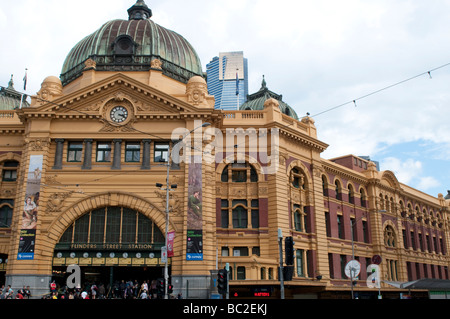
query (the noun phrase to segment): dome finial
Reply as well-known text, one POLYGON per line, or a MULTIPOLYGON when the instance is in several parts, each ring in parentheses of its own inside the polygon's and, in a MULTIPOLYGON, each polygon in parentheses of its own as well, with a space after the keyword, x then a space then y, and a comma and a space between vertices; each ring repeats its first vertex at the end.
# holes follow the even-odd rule
POLYGON ((137 1, 132 7, 127 10, 129 15, 129 20, 144 20, 148 19, 152 17, 152 12, 150 8, 145 4, 144 0, 137 0, 137 1))
POLYGON ((8 85, 7 89, 14 90, 14 87, 13 74, 11 74, 11 78, 9 82, 8 81, 8 85))

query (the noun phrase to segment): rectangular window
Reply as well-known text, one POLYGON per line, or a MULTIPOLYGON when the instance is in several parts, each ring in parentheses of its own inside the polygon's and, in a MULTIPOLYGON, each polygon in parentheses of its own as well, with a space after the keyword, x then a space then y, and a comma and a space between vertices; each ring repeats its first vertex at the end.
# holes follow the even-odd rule
POLYGON ((346 274, 345 273, 345 267, 347 263, 347 259, 346 255, 340 255, 340 259, 341 273, 341 279, 343 279, 347 278, 346 274))
POLYGON ((331 237, 331 229, 329 212, 325 212, 326 231, 327 237, 331 237))
POLYGON ((3 175, 2 179, 3 181, 7 181, 11 182, 12 181, 16 181, 17 179, 17 170, 3 170, 3 175))
POLYGON ((154 146, 154 161, 157 162, 167 162, 169 158, 169 143, 155 143, 154 146))
POLYGON ((249 256, 249 252, 248 247, 234 247, 233 250, 233 256, 249 256))
POLYGON ((366 220, 365 222, 363 219, 362 223, 363 229, 364 242, 367 243, 369 243, 368 229, 368 225, 366 220))
POLYGON ((296 257, 297 275, 299 277, 305 277, 304 264, 304 250, 302 249, 297 249, 296 252, 296 257))
POLYGON ((341 215, 337 215, 338 232, 338 238, 343 239, 344 239, 344 232, 343 219, 341 215))
POLYGON ((411 242, 411 246, 414 251, 416 249, 416 245, 415 240, 414 232, 411 232, 410 234, 411 242))
POLYGON ((221 250, 221 256, 226 257, 230 256, 229 255, 229 248, 227 247, 222 247, 221 250))
POLYGON ((229 226, 229 221, 228 204, 228 200, 223 200, 222 198, 221 203, 221 227, 224 228, 228 228, 229 226))
POLYGON ((97 152, 96 161, 99 162, 110 162, 111 160, 111 143, 106 143, 100 142, 98 143, 97 144, 97 152))
POLYGON ((233 209, 232 213, 233 223, 233 228, 247 228, 248 224, 247 208, 246 210, 243 206, 237 206, 237 207, 233 209))
POLYGON ((238 266, 237 269, 237 280, 245 280, 246 278, 246 271, 244 266, 238 266))
POLYGON ((125 156, 125 162, 140 162, 140 150, 141 146, 140 143, 136 143, 138 142, 134 143, 126 143, 125 156))
POLYGON ((67 161, 68 162, 81 162, 82 158, 82 150, 83 146, 82 142, 69 142, 68 146, 67 161))

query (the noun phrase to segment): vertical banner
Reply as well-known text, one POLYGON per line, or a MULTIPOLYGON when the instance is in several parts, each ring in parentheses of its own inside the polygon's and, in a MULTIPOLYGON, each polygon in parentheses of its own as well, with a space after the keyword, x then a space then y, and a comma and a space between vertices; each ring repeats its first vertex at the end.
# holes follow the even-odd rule
POLYGON ((193 159, 189 165, 188 178, 188 189, 187 234, 187 247, 186 260, 203 260, 202 227, 202 168, 201 157, 194 156, 193 159))
POLYGON ((24 208, 23 210, 19 245, 17 260, 30 259, 34 259, 34 253, 36 234, 36 229, 39 207, 39 199, 43 159, 43 155, 31 155, 30 157, 26 188, 26 192, 24 200, 24 208))
POLYGON ((167 253, 167 257, 173 257, 174 255, 173 245, 174 243, 175 232, 169 232, 168 235, 167 253))

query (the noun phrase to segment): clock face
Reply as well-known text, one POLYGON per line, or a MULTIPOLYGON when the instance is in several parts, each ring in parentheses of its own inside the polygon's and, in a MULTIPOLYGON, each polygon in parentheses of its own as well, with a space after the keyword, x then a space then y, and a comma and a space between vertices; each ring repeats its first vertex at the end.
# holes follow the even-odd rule
POLYGON ((128 117, 128 111, 125 107, 121 106, 117 106, 113 108, 112 108, 110 113, 110 117, 113 122, 117 123, 121 123, 125 121, 128 117))

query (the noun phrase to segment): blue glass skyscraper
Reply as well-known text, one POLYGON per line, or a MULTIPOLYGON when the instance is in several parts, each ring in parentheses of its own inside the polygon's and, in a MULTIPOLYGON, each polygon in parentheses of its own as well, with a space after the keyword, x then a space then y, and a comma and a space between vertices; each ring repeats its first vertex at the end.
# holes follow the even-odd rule
POLYGON ((208 94, 215 96, 215 108, 226 110, 237 110, 246 100, 248 92, 248 64, 247 60, 244 56, 242 51, 236 52, 224 52, 213 58, 207 66, 207 78, 208 94))

